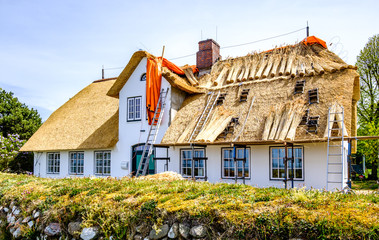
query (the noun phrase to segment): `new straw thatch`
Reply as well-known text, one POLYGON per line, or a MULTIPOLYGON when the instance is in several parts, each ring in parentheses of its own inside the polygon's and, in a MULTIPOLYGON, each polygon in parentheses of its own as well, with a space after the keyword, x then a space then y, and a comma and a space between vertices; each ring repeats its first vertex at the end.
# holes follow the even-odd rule
MULTIPOLYGON (((360 99, 359 88, 359 76, 353 66, 347 64, 335 54, 317 44, 310 46, 300 43, 295 45, 280 48, 265 52, 217 62, 211 69, 211 73, 199 79, 199 88, 204 88, 207 92, 214 91, 220 91, 227 94, 222 104, 223 108, 230 113, 232 118, 239 118, 240 124, 235 125, 233 133, 229 133, 226 137, 221 135, 208 143, 213 144, 231 143, 238 133, 242 130, 242 134, 238 139, 238 143, 254 143, 261 144, 265 142, 296 141, 313 141, 325 139, 324 134, 327 123, 328 109, 336 102, 344 108, 345 128, 349 136, 356 136, 356 102, 360 99), (309 109, 309 116, 319 116, 318 128, 316 133, 307 133, 308 125, 300 125, 305 109, 309 109), (318 89, 319 103, 309 104, 308 90, 318 89), (299 80, 306 80, 303 93, 294 94, 295 83, 299 80), (239 102, 242 89, 250 89, 246 102, 239 102), (255 100, 245 126, 242 127, 248 113, 250 104, 255 96, 255 100)), ((196 121, 207 103, 208 94, 196 94, 186 98, 181 108, 176 115, 174 120, 162 140, 162 145, 172 145, 189 144, 186 141, 196 125, 196 121)), ((199 138, 193 138, 198 142, 208 142, 212 137, 199 133, 199 138)), ((216 107, 210 114, 209 119, 218 119, 212 116, 218 112, 216 107)), ((205 125, 204 129, 215 129, 215 127, 205 125)), ((212 120, 206 123, 212 125, 212 120)))
POLYGON ((78 93, 53 113, 39 129, 27 142, 21 149, 21 151, 46 151, 92 149, 104 149, 113 147, 118 142, 118 99, 108 96, 107 93, 116 80, 113 79, 96 81, 89 85, 78 93))

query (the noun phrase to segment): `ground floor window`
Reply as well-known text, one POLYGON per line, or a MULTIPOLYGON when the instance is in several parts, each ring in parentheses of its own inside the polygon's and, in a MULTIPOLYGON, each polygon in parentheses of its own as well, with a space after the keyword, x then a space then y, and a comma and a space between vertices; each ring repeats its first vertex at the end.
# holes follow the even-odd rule
POLYGON ((234 161, 234 148, 222 148, 222 178, 234 178, 236 177, 235 173, 237 169, 237 177, 242 177, 244 172, 244 178, 249 178, 250 176, 250 169, 249 171, 250 159, 249 157, 250 153, 250 149, 248 148, 236 148, 236 158, 238 159, 242 159, 245 155, 246 161, 244 165, 242 161, 238 160, 238 161, 234 161), (237 166, 236 167, 236 162, 237 162, 237 166))
POLYGON ((195 159, 198 158, 202 158, 206 155, 204 149, 195 149, 192 153, 192 149, 182 149, 181 152, 181 174, 185 177, 193 177, 191 176, 198 177, 205 177, 205 160, 203 159, 195 159), (193 170, 193 174, 192 176, 192 172, 193 170))
POLYGON ((95 154, 95 174, 100 175, 110 175, 111 173, 111 151, 96 151, 95 154))
MULTIPOLYGON (((285 147, 270 147, 270 179, 284 179, 285 175, 285 166, 284 162, 285 154, 285 147)), ((294 155, 294 165, 292 169, 292 161, 288 161, 287 171, 287 175, 290 180, 294 176, 294 180, 303 180, 304 165, 303 162, 303 147, 293 147, 294 155)), ((288 158, 292 158, 292 147, 288 147, 287 152, 288 158)))
POLYGON ((83 174, 84 168, 84 152, 70 152, 70 174, 83 174))
POLYGON ((60 153, 48 153, 47 156, 47 173, 51 173, 58 174, 60 171, 60 153))

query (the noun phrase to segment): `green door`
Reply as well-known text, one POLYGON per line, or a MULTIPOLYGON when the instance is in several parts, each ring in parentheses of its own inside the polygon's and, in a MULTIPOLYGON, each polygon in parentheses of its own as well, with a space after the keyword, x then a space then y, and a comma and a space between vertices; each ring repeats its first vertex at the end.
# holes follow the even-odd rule
MULTIPOLYGON (((153 158, 154 158, 154 157, 153 153, 150 157, 149 164, 149 169, 148 174, 155 174, 155 166, 153 158)), ((135 170, 133 169, 135 173, 139 165, 142 155, 142 151, 137 151, 135 157, 136 155, 136 165, 135 163, 136 168, 135 170)))

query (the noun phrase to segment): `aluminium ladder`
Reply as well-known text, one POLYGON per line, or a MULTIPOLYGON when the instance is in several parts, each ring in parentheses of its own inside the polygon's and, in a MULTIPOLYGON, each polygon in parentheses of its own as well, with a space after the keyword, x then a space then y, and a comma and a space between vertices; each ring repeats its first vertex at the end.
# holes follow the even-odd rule
POLYGON ((344 171, 345 167, 344 140, 344 110, 342 106, 337 105, 337 109, 339 109, 334 112, 330 112, 333 110, 329 106, 327 127, 328 127, 327 153, 327 179, 326 190, 332 190, 337 189, 342 190, 345 176, 344 171), (332 131, 338 131, 338 136, 332 136, 332 131), (340 116, 339 120, 336 119, 336 115, 340 116), (335 119, 330 119, 331 115, 333 115, 335 119), (338 123, 342 123, 339 125, 338 123))
POLYGON ((216 92, 211 92, 208 100, 206 105, 203 110, 200 116, 197 121, 197 123, 194 128, 188 140, 188 142, 192 142, 198 135, 204 127, 209 117, 210 113, 214 107, 220 94, 220 92, 219 90, 217 94, 214 93, 216 92))
POLYGON ((155 143, 161 122, 164 113, 165 105, 166 100, 169 89, 168 87, 165 92, 163 88, 161 91, 151 124, 150 128, 145 145, 144 145, 141 158, 136 173, 136 177, 143 175, 146 175, 148 171, 150 158, 152 154, 153 150, 153 144, 155 143))

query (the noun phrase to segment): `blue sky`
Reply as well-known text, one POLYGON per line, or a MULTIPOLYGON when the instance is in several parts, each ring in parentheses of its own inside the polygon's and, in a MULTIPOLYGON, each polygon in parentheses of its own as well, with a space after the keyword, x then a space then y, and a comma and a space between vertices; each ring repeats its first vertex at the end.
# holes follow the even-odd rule
MULTIPOLYGON (((379 33, 379 1, 265 1, 226 1, 222 0, 214 1, 129 1, 95 0, 87 1, 67 0, 63 1, 33 0, 0 0, 0 87, 15 94, 23 102, 39 111, 44 121, 55 110, 84 87, 101 77, 101 67, 118 69, 106 70, 105 77, 116 77, 136 50, 143 49, 155 55, 160 55, 165 44, 165 57, 170 59, 195 53, 198 49, 198 41, 209 38, 216 39, 217 28, 217 41, 222 47, 255 41, 304 28, 308 20, 311 35, 315 35, 332 44, 329 48, 341 56, 347 63, 355 64, 356 57, 365 45, 369 37, 379 33)), ((305 29, 289 35, 254 44, 220 50, 223 57, 245 55, 250 52, 265 50, 285 44, 292 44, 305 38, 305 29)), ((195 56, 174 60, 177 65, 195 64, 195 56)))

